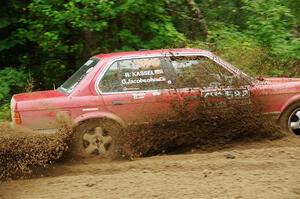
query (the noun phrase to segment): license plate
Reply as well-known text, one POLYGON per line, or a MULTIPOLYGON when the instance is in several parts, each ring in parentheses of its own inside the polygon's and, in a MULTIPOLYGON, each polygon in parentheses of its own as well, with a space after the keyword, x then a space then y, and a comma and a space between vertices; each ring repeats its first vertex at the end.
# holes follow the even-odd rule
POLYGON ((223 89, 225 90, 221 90, 203 91, 201 94, 202 97, 207 98, 219 98, 236 99, 241 99, 248 98, 250 97, 250 93, 248 89, 223 89))

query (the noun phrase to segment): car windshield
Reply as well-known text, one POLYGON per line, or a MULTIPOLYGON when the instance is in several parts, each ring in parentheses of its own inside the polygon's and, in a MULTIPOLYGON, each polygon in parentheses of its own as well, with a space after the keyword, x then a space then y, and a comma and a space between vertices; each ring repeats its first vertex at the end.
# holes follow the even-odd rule
POLYGON ((57 89, 65 93, 71 93, 74 89, 94 67, 99 61, 98 59, 94 58, 93 58, 89 60, 82 66, 67 80, 57 89))
POLYGON ((249 80, 250 81, 255 81, 255 78, 250 75, 245 73, 226 61, 220 58, 220 57, 215 56, 214 55, 213 60, 220 64, 224 66, 226 66, 226 68, 235 73, 242 76, 244 78, 249 80))

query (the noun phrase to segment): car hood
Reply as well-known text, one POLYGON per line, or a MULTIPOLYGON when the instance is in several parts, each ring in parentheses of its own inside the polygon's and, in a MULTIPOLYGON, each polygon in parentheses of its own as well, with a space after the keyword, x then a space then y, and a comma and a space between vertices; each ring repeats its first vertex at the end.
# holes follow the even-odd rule
POLYGON ((273 78, 264 78, 265 81, 273 84, 278 84, 287 83, 300 82, 300 78, 275 78, 271 77, 273 78))
POLYGON ((260 78, 259 83, 255 86, 252 88, 258 88, 260 94, 264 94, 268 95, 273 94, 287 94, 300 93, 300 78, 260 78))
POLYGON ((17 94, 13 96, 14 100, 18 102, 19 101, 37 100, 40 100, 50 98, 62 97, 66 95, 56 90, 49 90, 47 91, 38 91, 34 92, 26 93, 17 94))

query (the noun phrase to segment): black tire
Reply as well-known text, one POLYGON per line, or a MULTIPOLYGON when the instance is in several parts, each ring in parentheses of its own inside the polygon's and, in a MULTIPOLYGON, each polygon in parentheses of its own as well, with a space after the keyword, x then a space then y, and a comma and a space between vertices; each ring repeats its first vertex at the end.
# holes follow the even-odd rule
MULTIPOLYGON (((287 107, 283 112, 280 117, 279 121, 281 129, 285 132, 289 134, 294 135, 300 136, 300 129, 293 130, 290 126, 290 122, 294 119, 295 115, 295 112, 300 111, 300 102, 297 102, 287 107)), ((298 119, 300 119, 299 117, 298 119)))
MULTIPOLYGON (((118 155, 118 149, 116 145, 116 141, 115 141, 117 137, 121 131, 120 125, 119 125, 115 122, 107 120, 93 119, 89 120, 82 123, 74 129, 74 133, 72 141, 71 149, 71 153, 76 156, 79 157, 96 157, 110 159, 115 159, 118 155), (100 152, 102 151, 97 148, 91 153, 87 153, 87 150, 91 143, 90 141, 87 145, 85 138, 84 140, 84 135, 94 136, 95 137, 92 132, 94 132, 99 129, 100 127, 102 130, 102 135, 107 138, 110 137, 112 138, 110 142, 108 143, 102 144, 105 143, 101 141, 101 145, 105 145, 104 146, 106 150, 106 153, 100 152)), ((97 146, 98 146, 97 141, 95 141, 97 146)), ((94 140, 98 138, 92 138, 94 140)))

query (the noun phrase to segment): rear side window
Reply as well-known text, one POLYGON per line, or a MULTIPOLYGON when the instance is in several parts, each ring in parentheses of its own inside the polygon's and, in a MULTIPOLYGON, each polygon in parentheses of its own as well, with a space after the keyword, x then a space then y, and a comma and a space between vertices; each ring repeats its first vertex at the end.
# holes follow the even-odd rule
POLYGON ((173 68, 169 58, 143 58, 141 59, 135 59, 123 60, 114 62, 106 72, 102 78, 100 82, 99 87, 102 92, 113 92, 130 91, 151 90, 164 89, 169 88, 172 84, 176 75, 175 69, 173 68))

